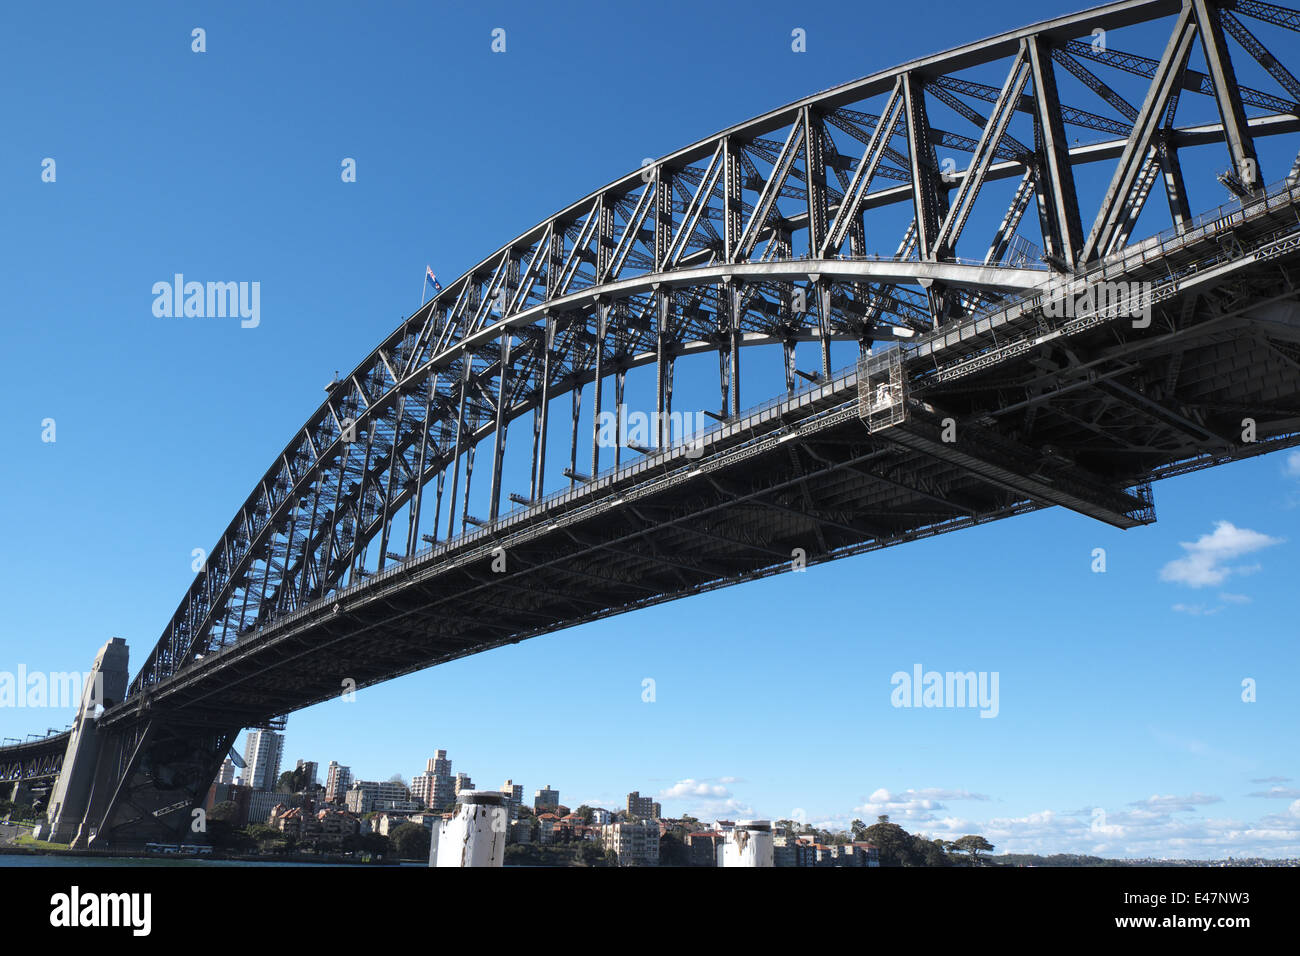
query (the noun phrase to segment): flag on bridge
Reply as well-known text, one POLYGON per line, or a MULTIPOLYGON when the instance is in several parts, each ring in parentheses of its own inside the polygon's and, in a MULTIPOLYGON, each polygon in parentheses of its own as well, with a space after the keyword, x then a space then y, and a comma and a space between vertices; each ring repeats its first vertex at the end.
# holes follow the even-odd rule
POLYGON ((428 265, 426 265, 426 281, 431 283, 435 292, 441 291, 441 286, 436 279, 436 276, 428 265))

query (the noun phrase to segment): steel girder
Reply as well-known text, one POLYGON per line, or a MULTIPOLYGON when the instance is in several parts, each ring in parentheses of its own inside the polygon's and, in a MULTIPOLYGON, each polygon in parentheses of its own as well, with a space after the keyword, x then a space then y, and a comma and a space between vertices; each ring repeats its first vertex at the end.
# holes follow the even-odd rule
MULTIPOLYGON (((572 396, 567 483, 570 490, 601 471, 600 450, 592 429, 590 462, 578 460, 580 398, 589 384, 598 410, 609 377, 619 404, 629 368, 656 366, 656 412, 671 412, 675 359, 709 350, 718 354, 722 415, 739 413, 742 351, 768 343, 786 348, 788 377, 829 373, 829 342, 887 342, 968 320, 972 312, 1043 283, 1045 270, 1006 265, 1022 215, 1036 196, 1049 260, 1057 272, 1071 273, 1097 255, 1122 249, 1156 173, 1164 176, 1180 224, 1187 220, 1176 149, 1192 143, 1225 142, 1234 165, 1254 156, 1252 138, 1300 130, 1294 102, 1237 85, 1225 37, 1235 37, 1261 62, 1272 55, 1206 0, 1124 0, 931 56, 818 94, 719 133, 628 174, 524 232, 442 289, 341 380, 272 464, 226 528, 131 687, 134 695, 241 637, 417 551, 485 523, 468 510, 478 444, 491 437, 488 523, 501 519, 505 439, 515 418, 532 415, 532 472, 526 496, 510 492, 509 501, 536 503, 555 487, 544 471, 556 397, 572 396), (963 228, 985 183, 1013 177, 1022 182, 991 243, 983 236, 973 254, 959 257, 963 228), (1170 46, 1160 59, 1091 48, 1081 37, 1152 20, 1171 25, 1170 46), (1114 159, 1118 168, 1085 243, 1071 169, 1074 165, 1114 159), (1063 64, 1119 116, 1103 116, 1059 101, 1053 64, 1063 64), (1179 91, 1213 96, 1222 122, 1183 129, 1171 126, 1179 91), (1153 81, 1140 109, 1133 109, 1080 60, 1153 81), (980 130, 972 138, 933 126, 926 96, 980 130), (900 206, 911 211, 911 225, 901 242, 870 218, 900 206), (793 343, 821 343, 821 370, 804 374, 793 366, 793 343), (935 144, 970 154, 969 166, 946 177, 936 163, 935 144), (1067 127, 1111 132, 1114 139, 1070 148, 1065 138, 1067 127), (1185 69, 1186 52, 1200 40, 1211 73, 1202 79, 1185 69), (996 66, 1007 79, 1000 89, 958 74, 996 66), (1009 131, 1018 113, 1031 117, 1033 148, 1009 131), (1269 115, 1246 117, 1245 104, 1270 110, 1269 115), (967 101, 993 103, 987 118, 967 101), (389 551, 404 524, 402 551, 389 551), (869 236, 886 254, 869 255, 869 236)), ((1235 12, 1292 27, 1290 10, 1240 1, 1235 12)))

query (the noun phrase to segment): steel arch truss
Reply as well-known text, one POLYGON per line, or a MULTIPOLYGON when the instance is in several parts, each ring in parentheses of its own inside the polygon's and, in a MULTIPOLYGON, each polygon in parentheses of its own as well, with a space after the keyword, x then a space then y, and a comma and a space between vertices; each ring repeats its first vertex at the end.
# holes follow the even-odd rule
POLYGON ((607 465, 595 434, 578 434, 584 398, 599 416, 611 377, 617 406, 629 368, 654 366, 659 445, 670 443, 675 360, 702 352, 718 354, 718 417, 738 415, 743 348, 768 344, 785 350, 786 384, 829 376, 832 341, 856 342, 864 355, 873 344, 928 333, 1045 283, 1049 269, 1068 275, 1127 246, 1149 193, 1163 187, 1177 229, 1191 226, 1178 149, 1216 142, 1227 146, 1227 187, 1248 196, 1262 185, 1255 138, 1298 130, 1300 86, 1244 19, 1274 30, 1300 30, 1300 14, 1256 0, 1239 0, 1229 11, 1208 0, 1124 0, 948 51, 829 90, 739 125, 632 172, 526 231, 442 289, 343 379, 285 448, 229 523, 131 687, 133 695, 240 637, 379 569, 499 516, 503 497, 503 458, 512 421, 531 415, 532 466, 526 493, 505 493, 509 503, 535 507, 562 477, 545 473, 557 398, 571 396, 567 485, 587 480, 607 465), (1150 57, 1095 44, 1092 32, 1158 23, 1168 42, 1150 57), (1081 209, 1074 181, 1075 165, 1110 161, 1110 184, 1096 208, 1081 209), (1009 204, 999 199, 993 234, 975 235, 972 213, 989 183, 1014 183, 1009 204), (1242 87, 1232 66, 1244 53, 1264 67, 1281 94, 1242 87), (470 488, 479 447, 488 455, 488 514, 469 514, 470 488), (1213 102, 1218 121, 1178 127, 1178 103, 1194 95, 1213 102), (821 368, 797 369, 795 345, 818 343, 821 368), (1057 82, 1069 76, 1087 102, 1063 104, 1057 82), (1034 207, 1041 248, 1019 232, 1034 207), (1121 80, 1146 88, 1142 97, 1121 94, 1121 80), (1193 49, 1199 49, 1208 72, 1188 67, 1193 49), (947 169, 936 150, 964 157, 947 169), (1100 141, 1070 146, 1081 131, 1100 141))

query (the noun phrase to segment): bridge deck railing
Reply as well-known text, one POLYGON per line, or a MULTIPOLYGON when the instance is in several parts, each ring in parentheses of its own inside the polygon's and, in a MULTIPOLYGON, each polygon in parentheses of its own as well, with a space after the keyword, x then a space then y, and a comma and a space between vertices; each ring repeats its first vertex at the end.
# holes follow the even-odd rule
MULTIPOLYGON (((1197 216, 1185 232, 1170 228, 1126 247, 1085 270, 1059 278, 1064 289, 1082 289, 1101 282, 1112 281, 1142 266, 1167 265, 1171 255, 1207 238, 1221 234, 1234 226, 1264 215, 1273 210, 1296 206, 1300 201, 1300 183, 1285 179, 1270 185, 1261 195, 1235 199, 1197 216)), ((944 326, 912 343, 901 345, 905 362, 934 357, 954 344, 965 343, 984 335, 996 335, 996 329, 1010 324, 1042 300, 1044 289, 1008 296, 993 307, 944 326)), ((1166 281, 1177 281, 1179 276, 1170 271, 1166 281)))

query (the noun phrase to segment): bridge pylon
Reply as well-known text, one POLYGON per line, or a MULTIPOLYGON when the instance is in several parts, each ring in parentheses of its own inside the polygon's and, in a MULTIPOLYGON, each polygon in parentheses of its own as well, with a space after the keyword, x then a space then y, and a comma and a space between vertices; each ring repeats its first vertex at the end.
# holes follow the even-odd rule
POLYGON ((78 835, 87 809, 102 743, 97 727, 97 710, 124 698, 129 678, 128 664, 129 652, 125 639, 113 637, 100 649, 85 684, 77 715, 72 727, 61 771, 52 791, 47 813, 51 828, 51 841, 70 842, 78 835))

